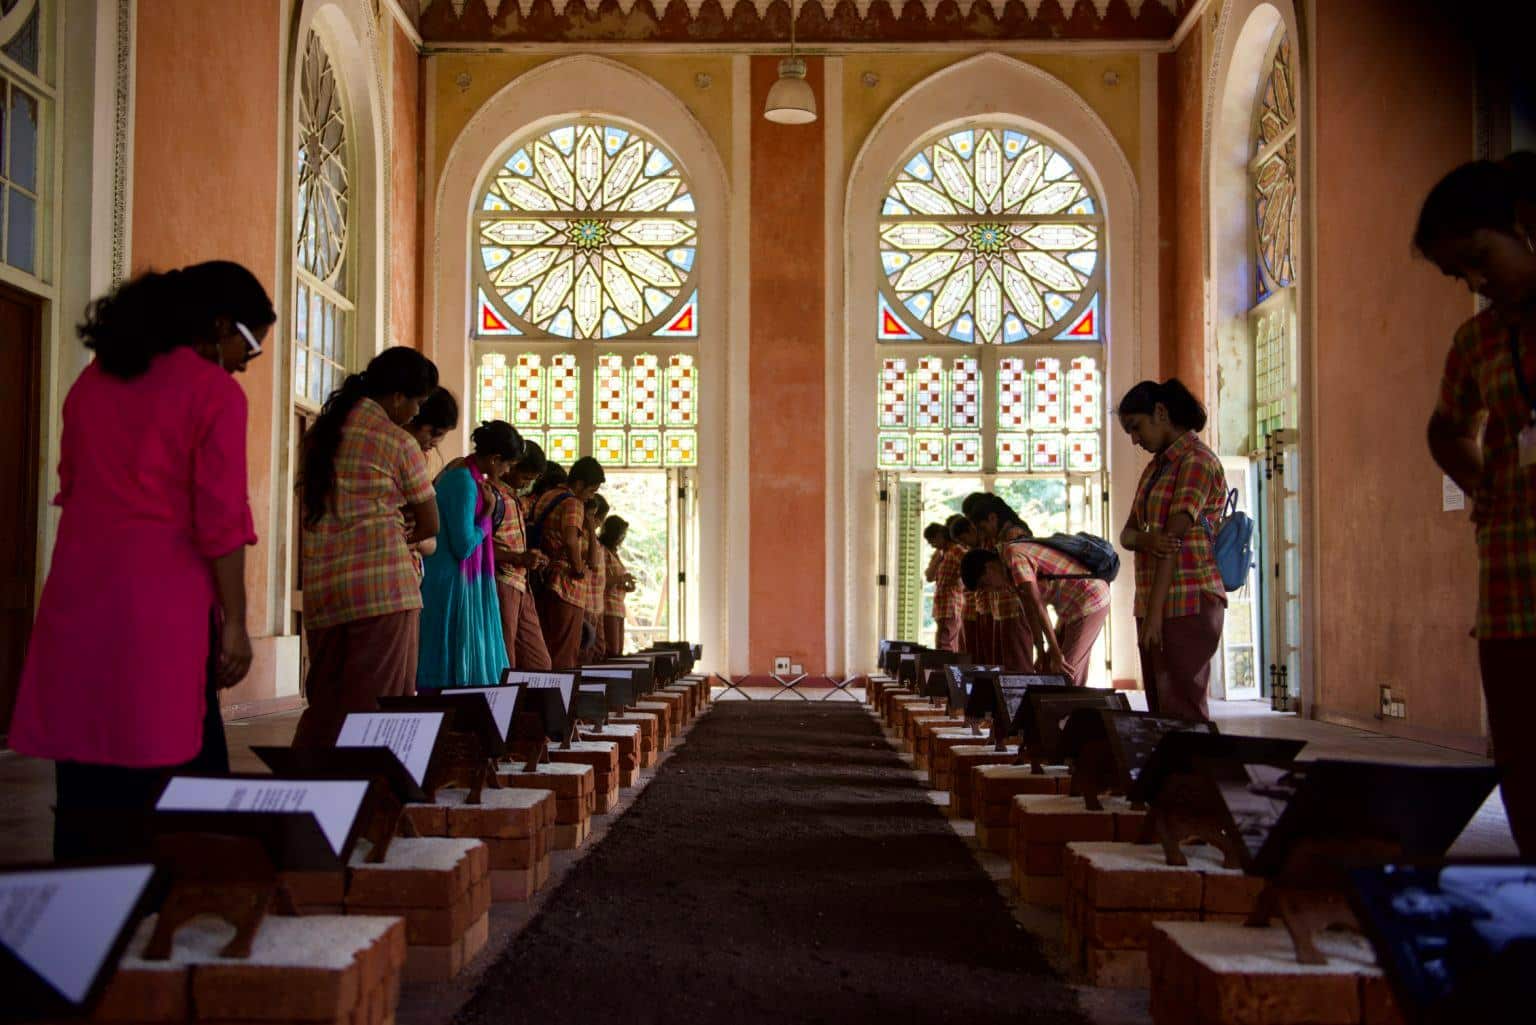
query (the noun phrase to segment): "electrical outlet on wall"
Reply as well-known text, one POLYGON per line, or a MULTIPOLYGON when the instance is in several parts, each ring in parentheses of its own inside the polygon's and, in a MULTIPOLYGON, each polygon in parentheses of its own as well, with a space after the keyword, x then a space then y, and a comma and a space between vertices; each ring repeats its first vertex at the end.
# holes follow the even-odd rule
POLYGON ((791 675, 796 676, 802 675, 804 672, 803 664, 796 663, 791 665, 789 671, 791 675))
POLYGON ((788 657, 775 657, 775 673, 779 675, 788 674, 791 670, 791 659, 788 657))
POLYGON ((1386 685, 1381 685, 1379 689, 1379 710, 1378 717, 1385 718, 1392 716, 1393 699, 1390 686, 1386 685))

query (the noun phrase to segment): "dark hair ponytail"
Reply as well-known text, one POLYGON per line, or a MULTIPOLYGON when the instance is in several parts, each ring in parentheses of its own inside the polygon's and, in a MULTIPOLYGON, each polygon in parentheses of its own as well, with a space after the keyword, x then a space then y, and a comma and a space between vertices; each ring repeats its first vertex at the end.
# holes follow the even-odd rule
POLYGON ((995 494, 978 492, 969 494, 962 503, 962 515, 973 524, 991 515, 997 515, 1002 525, 1016 525, 1029 532, 1028 527, 1008 503, 995 494))
POLYGON ((215 322, 221 318, 242 323, 254 332, 269 326, 277 319, 269 296, 254 275, 240 264, 224 261, 211 261, 168 272, 145 271, 89 304, 77 332, 85 346, 93 351, 102 370, 118 378, 131 379, 145 373, 156 356, 215 337, 215 322))
POLYGON ((375 356, 363 373, 349 375, 340 387, 327 398, 319 416, 305 437, 301 479, 305 526, 314 526, 323 518, 335 488, 335 459, 341 443, 343 427, 354 407, 364 398, 376 399, 398 394, 414 397, 427 397, 438 387, 438 373, 434 363, 415 350, 403 347, 392 347, 375 356))
POLYGON ((1150 380, 1143 381, 1132 387, 1122 398, 1116 409, 1118 415, 1136 414, 1149 416, 1154 414, 1157 405, 1163 405, 1171 421, 1178 427, 1198 432, 1204 429, 1208 420, 1207 411, 1203 405, 1178 378, 1171 378, 1162 383, 1150 380))
POLYGON ((513 427, 505 421, 496 420, 484 422, 472 432, 471 439, 475 454, 490 457, 498 457, 506 460, 513 461, 521 457, 524 447, 523 439, 513 427))

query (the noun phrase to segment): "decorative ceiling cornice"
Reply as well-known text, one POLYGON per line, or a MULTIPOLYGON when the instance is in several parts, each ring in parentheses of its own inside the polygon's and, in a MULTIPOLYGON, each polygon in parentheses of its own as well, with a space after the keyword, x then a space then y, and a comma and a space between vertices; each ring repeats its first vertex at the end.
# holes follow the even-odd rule
MULTIPOLYGON (((1194 0, 799 0, 795 29, 798 40, 811 46, 820 44, 1038 40, 1150 41, 1171 39, 1194 0)), ((789 0, 420 0, 420 30, 426 43, 781 43, 789 39, 789 0)))

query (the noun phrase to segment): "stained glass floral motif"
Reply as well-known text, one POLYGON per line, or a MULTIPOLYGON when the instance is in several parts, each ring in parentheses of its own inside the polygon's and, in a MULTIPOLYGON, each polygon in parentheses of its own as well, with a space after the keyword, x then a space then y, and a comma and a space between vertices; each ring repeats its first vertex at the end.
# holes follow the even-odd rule
POLYGON ((330 60, 319 37, 312 32, 308 36, 301 73, 298 118, 296 238, 298 265, 322 281, 330 281, 342 266, 348 239, 349 182, 346 156, 347 132, 339 86, 330 60))
POLYGON ((312 32, 307 37, 300 74, 300 92, 296 111, 297 127, 295 217, 295 275, 293 388, 296 397, 318 408, 345 377, 352 306, 347 269, 350 221, 348 155, 349 140, 342 95, 334 68, 319 36, 312 32))
POLYGON ((558 127, 518 145, 501 163, 481 199, 477 228, 479 269, 507 324, 524 334, 580 339, 697 335, 697 299, 693 283, 698 227, 693 196, 677 160, 654 140, 631 129, 595 122, 579 122, 558 127))
POLYGON ((1071 161, 1044 141, 1012 129, 979 126, 932 139, 902 165, 884 198, 879 231, 887 308, 882 310, 881 337, 893 340, 918 334, 933 340, 991 343, 1045 340, 1076 325, 1098 285, 1102 220, 1096 201, 1071 161))
POLYGON ((1297 210, 1297 161, 1296 114, 1292 52, 1289 35, 1282 35, 1276 45, 1255 118, 1254 135, 1254 165, 1252 171, 1255 228, 1260 272, 1255 275, 1257 298, 1261 300, 1274 290, 1292 285, 1296 275, 1294 244, 1297 210))

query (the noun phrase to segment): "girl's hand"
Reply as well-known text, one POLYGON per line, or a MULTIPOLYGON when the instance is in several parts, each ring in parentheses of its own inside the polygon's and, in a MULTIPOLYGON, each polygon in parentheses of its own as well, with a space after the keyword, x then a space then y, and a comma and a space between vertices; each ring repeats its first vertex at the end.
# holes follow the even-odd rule
POLYGON ((1163 558, 1178 554, 1182 550, 1183 540, 1161 531, 1140 531, 1139 544, 1139 549, 1156 557, 1163 558))
POLYGON ((437 540, 435 537, 426 539, 420 542, 415 546, 417 551, 424 556, 429 556, 435 553, 437 549, 437 540))
POLYGON ((1045 654, 1044 663, 1047 675, 1068 676, 1062 652, 1053 649, 1045 654))
POLYGON ((1144 648, 1156 650, 1161 650, 1163 646, 1163 617, 1162 612, 1149 614, 1143 622, 1141 643, 1144 648))
POLYGON ((637 582, 633 574, 627 573, 623 577, 623 586, 626 591, 631 592, 637 590, 637 582))
POLYGON ((227 619, 221 630, 220 647, 215 678, 216 687, 221 690, 232 688, 246 677, 251 666, 253 655, 250 639, 244 623, 227 619))

